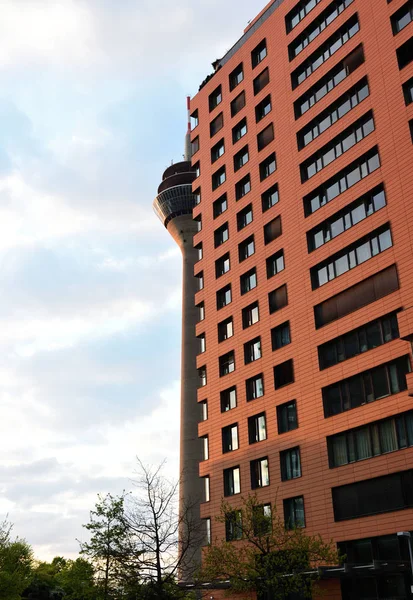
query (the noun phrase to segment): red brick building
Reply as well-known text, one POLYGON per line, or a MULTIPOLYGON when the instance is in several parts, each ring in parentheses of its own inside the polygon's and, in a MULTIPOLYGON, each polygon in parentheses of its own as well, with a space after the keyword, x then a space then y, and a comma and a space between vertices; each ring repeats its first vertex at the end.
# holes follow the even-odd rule
POLYGON ((211 539, 226 537, 225 526, 215 521, 223 496, 236 508, 242 494, 255 490, 263 503, 275 503, 288 524, 295 523, 336 542, 347 556, 348 571, 326 584, 333 598, 408 598, 410 585, 409 540, 396 532, 413 531, 413 414, 410 340, 413 332, 413 0, 274 0, 256 17, 192 100, 192 164, 198 176, 191 186, 198 202, 192 214, 199 226, 193 244, 200 252, 194 271, 201 287, 194 299, 200 315, 195 331, 200 341, 198 402, 202 404, 204 419, 198 427, 206 452, 199 471, 208 490, 200 512, 211 529, 211 539))

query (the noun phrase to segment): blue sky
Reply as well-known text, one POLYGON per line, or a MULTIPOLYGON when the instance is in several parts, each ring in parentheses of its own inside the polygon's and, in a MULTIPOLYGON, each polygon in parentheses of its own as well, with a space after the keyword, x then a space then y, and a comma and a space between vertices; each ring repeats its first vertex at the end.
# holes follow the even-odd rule
POLYGON ((17 534, 27 538, 40 558, 50 558, 57 554, 76 555, 83 527, 99 492, 119 493, 130 486, 136 454, 146 463, 158 463, 166 457, 168 473, 178 476, 180 332, 180 253, 153 213, 151 205, 162 173, 172 158, 181 159, 186 123, 186 94, 194 95, 211 68, 210 62, 225 53, 264 4, 245 0, 57 0, 2 0, 0 10, 0 229, 0 516, 8 514, 17 534))

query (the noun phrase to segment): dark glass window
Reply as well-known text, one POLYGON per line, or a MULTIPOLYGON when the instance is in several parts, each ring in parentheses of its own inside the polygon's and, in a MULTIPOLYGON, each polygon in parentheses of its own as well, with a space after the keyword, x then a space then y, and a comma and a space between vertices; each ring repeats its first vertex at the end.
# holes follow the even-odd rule
POLYGON ((252 235, 251 235, 240 243, 238 247, 239 262, 242 262, 254 254, 255 250, 254 240, 254 236, 252 235))
POLYGON ((294 382, 294 376, 293 361, 294 360, 290 359, 274 367, 274 388, 277 389, 294 382))
POLYGON ((224 154, 225 150, 224 142, 224 138, 223 137, 220 141, 211 148, 211 163, 215 162, 224 154))
POLYGON ((275 184, 263 193, 261 197, 262 205, 262 211, 264 212, 268 210, 273 206, 279 202, 278 184, 275 184))
POLYGON ((246 380, 246 395, 247 401, 251 401, 263 396, 264 394, 264 390, 263 375, 259 374, 246 380))
POLYGON ((258 151, 262 150, 269 144, 274 140, 274 131, 273 124, 271 123, 263 130, 257 135, 257 141, 258 151))
POLYGON ((203 271, 198 272, 195 276, 197 280, 197 290, 199 291, 203 289, 204 287, 204 280, 203 271))
POLYGON ((200 415, 201 421, 204 421, 208 420, 208 405, 207 400, 206 400, 199 402, 200 410, 200 415))
POLYGON ((191 131, 195 129, 198 125, 199 123, 199 117, 198 110, 196 110, 191 113, 190 118, 191 124, 190 122, 191 127, 191 131))
POLYGON ((238 201, 248 193, 251 191, 251 187, 250 176, 249 174, 244 177, 238 182, 236 183, 235 188, 235 192, 236 200, 238 201))
POLYGON ((241 489, 240 488, 240 469, 237 465, 236 467, 232 467, 224 470, 223 472, 224 480, 224 496, 231 496, 240 493, 241 489))
POLYGON ((303 496, 296 497, 290 498, 283 500, 284 517, 284 521, 286 529, 292 529, 300 527, 305 527, 305 523, 304 502, 303 496))
POLYGON ((280 453, 281 480, 285 481, 301 477, 301 468, 300 451, 299 447, 295 447, 281 452, 280 453))
POLYGON ((194 246, 194 249, 198 251, 197 260, 197 262, 201 260, 202 260, 203 256, 203 247, 202 242, 199 242, 198 244, 194 246))
POLYGON ((357 14, 355 14, 333 34, 298 67, 292 72, 291 76, 292 88, 294 89, 303 82, 317 69, 325 62, 350 39, 359 31, 359 26, 357 14))
POLYGON ((304 210, 306 216, 310 215, 360 181, 380 167, 380 160, 377 147, 373 147, 370 151, 361 156, 313 191, 304 197, 304 210))
POLYGON ((288 14, 285 18, 286 24, 286 29, 288 33, 302 21, 305 17, 321 0, 300 0, 288 14))
POLYGON ((269 311, 271 315, 278 310, 288 305, 287 285, 285 284, 274 290, 268 294, 269 306, 269 311))
POLYGON ((407 355, 397 359, 322 388, 324 411, 325 418, 333 416, 352 409, 367 403, 372 402, 407 389, 406 377, 406 373, 410 372, 410 363, 407 355))
POLYGON ((260 182, 267 178, 276 171, 277 166, 276 161, 276 156, 274 151, 263 161, 259 164, 260 182))
POLYGON ((316 289, 324 285, 330 281, 381 253, 393 245, 390 229, 390 226, 387 224, 365 236, 321 263, 311 268, 312 289, 316 289))
POLYGON ((214 247, 217 248, 229 239, 229 233, 228 222, 226 222, 220 227, 214 231, 214 247))
POLYGON ((267 534, 271 531, 272 523, 271 506, 268 502, 268 504, 258 505, 253 507, 253 530, 255 536, 263 536, 267 534))
POLYGON ((200 204, 201 200, 201 188, 199 187, 193 191, 194 200, 195 204, 196 205, 200 204))
POLYGON ((225 514, 225 524, 226 540, 227 542, 234 541, 242 539, 243 532, 242 527, 242 512, 239 510, 234 510, 225 514))
POLYGON ((245 329, 253 325, 259 321, 259 308, 258 301, 255 302, 242 309, 242 318, 243 328, 245 329))
POLYGON ((199 136, 196 136, 191 142, 191 156, 193 156, 199 149, 199 136))
POLYGON ((241 83, 244 77, 243 72, 243 64, 241 63, 230 73, 229 77, 229 81, 230 91, 231 91, 241 83))
POLYGON ((336 87, 362 64, 364 63, 364 54, 362 45, 360 45, 350 53, 307 91, 294 102, 294 110, 296 119, 303 115, 313 106, 336 87))
POLYGON ((207 382, 207 371, 206 366, 204 366, 199 368, 198 369, 198 388, 206 386, 207 382))
POLYGON ((351 4, 354 0, 335 0, 318 16, 293 42, 289 44, 288 48, 290 60, 292 60, 299 54, 329 25, 343 12, 345 8, 351 4))
POLYGON ((295 399, 277 406, 277 417, 278 433, 280 434, 288 432, 294 430, 298 428, 298 424, 296 403, 295 399))
POLYGON ((262 357, 261 342, 260 336, 244 344, 244 360, 245 364, 249 364, 261 358, 262 357))
POLYGON ((228 305, 232 301, 231 286, 229 283, 228 285, 227 285, 216 292, 217 308, 218 310, 228 305))
POLYGON ((403 91, 406 105, 413 103, 413 77, 410 78, 410 79, 403 84, 403 91))
POLYGON ((395 35, 404 29, 413 19, 413 0, 409 0, 405 4, 400 7, 391 17, 391 21, 393 33, 395 35))
POLYGON ((243 209, 237 213, 237 230, 239 231, 246 227, 246 226, 252 222, 253 218, 252 204, 249 204, 243 209))
POLYGON ((238 171, 241 168, 249 161, 249 156, 248 145, 246 145, 238 152, 234 155, 234 172, 238 171))
POLYGON ((265 412, 258 414, 252 416, 248 418, 248 424, 249 444, 253 444, 267 439, 265 412))
POLYGON ((219 369, 220 377, 226 376, 235 370, 235 355, 233 350, 219 357, 219 369))
POLYGON ((282 232, 281 223, 281 217, 279 216, 265 224, 263 229, 264 233, 264 241, 265 245, 269 244, 280 236, 282 232))
POLYGON ((257 282, 256 267, 243 274, 240 278, 241 295, 246 293, 253 289, 257 286, 257 282))
POLYGON ((339 133, 336 137, 321 148, 300 165, 301 179, 302 183, 305 182, 338 158, 356 144, 373 132, 375 128, 372 112, 370 111, 343 131, 339 133))
POLYGON ((308 250, 310 252, 318 248, 354 226, 386 205, 386 196, 382 184, 356 200, 318 225, 307 233, 308 250))
POLYGON ((267 55, 267 53, 266 40, 264 39, 255 47, 251 53, 252 67, 255 68, 267 55))
POLYGON ((268 457, 257 459, 250 462, 251 484, 251 488, 252 490, 268 486, 269 484, 269 472, 268 457))
POLYGON ((379 318, 319 346, 318 351, 319 363, 320 369, 324 369, 351 358, 367 351, 375 348, 399 337, 397 314, 398 313, 394 312, 379 318))
POLYGON ((202 302, 198 304, 194 307, 196 308, 198 313, 197 318, 197 322, 200 322, 204 320, 205 318, 205 311, 204 302, 202 302))
POLYGON ((230 257, 229 253, 225 254, 215 261, 215 272, 216 278, 219 278, 230 270, 230 257))
POLYGON ((267 277, 268 279, 274 276, 280 272, 285 269, 283 250, 280 250, 266 259, 266 265, 267 277))
POLYGON ((409 63, 413 61, 413 36, 398 48, 396 52, 398 63, 399 69, 401 70, 406 67, 409 63))
POLYGON ((244 107, 246 103, 245 93, 243 90, 231 103, 230 107, 231 109, 231 116, 233 117, 244 107))
POLYGON ((271 95, 269 94, 256 106, 255 111, 256 121, 257 123, 261 121, 272 109, 271 100, 271 95))
POLYGON ((212 176, 212 189, 214 190, 216 189, 223 184, 226 180, 226 174, 225 165, 218 169, 212 176))
POLYGON ((220 398, 221 412, 226 412, 233 409, 237 407, 237 401, 236 386, 231 387, 226 389, 220 392, 220 398))
POLYGON ((271 333, 272 349, 273 351, 281 348, 291 343, 290 325, 288 320, 287 322, 281 324, 271 329, 271 333))
POLYGON ((222 102, 222 89, 220 84, 209 96, 209 110, 210 112, 217 106, 222 102))
POLYGON ((218 198, 213 204, 213 215, 215 219, 228 209, 227 197, 226 194, 224 194, 218 198))
POLYGON ((233 321, 232 317, 230 317, 219 323, 218 324, 218 342, 222 342, 228 339, 233 336, 233 321))
POLYGON ((239 448, 238 437, 238 424, 233 424, 222 428, 222 452, 225 453, 237 450, 239 448))
POLYGON ((232 129, 232 139, 233 143, 235 143, 247 134, 247 121, 245 117, 232 129))
POLYGON ((224 122, 223 113, 221 112, 218 116, 214 118, 214 119, 210 124, 210 137, 213 137, 219 131, 223 128, 224 122))
POLYGON ((269 82, 269 70, 267 66, 253 81, 253 85, 254 95, 257 95, 269 82))
POLYGON ((201 354, 205 352, 206 350, 206 337, 205 333, 203 333, 197 336, 198 344, 198 350, 197 354, 201 354))
POLYGON ((342 96, 321 113, 315 117, 312 121, 297 133, 297 143, 300 150, 306 146, 354 108, 367 97, 370 95, 367 77, 363 77, 356 85, 351 88, 342 96))

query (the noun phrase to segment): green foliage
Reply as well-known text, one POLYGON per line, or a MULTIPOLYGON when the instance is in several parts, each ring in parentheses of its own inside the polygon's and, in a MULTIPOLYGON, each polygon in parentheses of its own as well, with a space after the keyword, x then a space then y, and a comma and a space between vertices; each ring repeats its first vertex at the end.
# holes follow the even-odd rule
MULTIPOLYGON (((242 507, 237 510, 237 525, 240 529, 242 540, 236 541, 214 540, 205 553, 199 578, 204 581, 223 580, 230 580, 232 593, 255 591, 264 595, 270 593, 273 600, 282 600, 290 594, 300 594, 304 597, 311 598, 315 584, 319 578, 317 567, 339 563, 337 552, 332 542, 325 543, 319 535, 308 536, 303 528, 286 529, 284 523, 274 509, 270 515, 265 515, 256 495, 242 498, 242 507), (313 573, 310 578, 307 573, 310 569, 313 573)), ((234 513, 234 508, 223 501, 217 521, 225 524, 234 513)))
POLYGON ((32 551, 29 545, 23 540, 17 539, 11 540, 11 526, 5 520, 0 526, 0 600, 20 600, 22 592, 27 586, 30 580, 31 575, 32 551))

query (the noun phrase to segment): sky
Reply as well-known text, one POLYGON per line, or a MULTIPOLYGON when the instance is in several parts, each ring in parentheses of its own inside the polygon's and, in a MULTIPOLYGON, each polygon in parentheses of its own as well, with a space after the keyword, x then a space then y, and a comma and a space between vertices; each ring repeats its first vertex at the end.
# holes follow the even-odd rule
POLYGON ((195 95, 200 82, 212 71, 211 62, 228 50, 265 3, 243 0, 0 0, 0 268, 0 519, 5 516, 14 524, 14 534, 27 539, 40 559, 51 559, 54 555, 77 556, 77 539, 86 539, 82 524, 87 522, 98 495, 131 489, 137 456, 148 465, 167 460, 166 473, 178 477, 181 272, 180 252, 152 211, 152 203, 162 173, 171 160, 182 158, 186 120, 186 94, 195 95))

